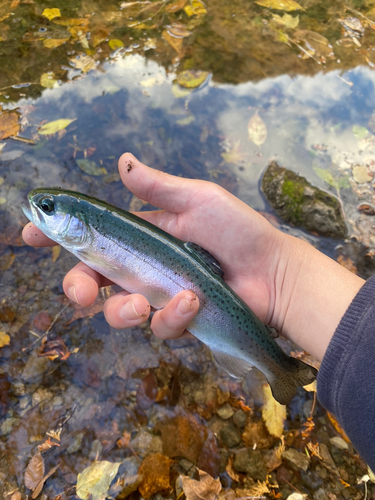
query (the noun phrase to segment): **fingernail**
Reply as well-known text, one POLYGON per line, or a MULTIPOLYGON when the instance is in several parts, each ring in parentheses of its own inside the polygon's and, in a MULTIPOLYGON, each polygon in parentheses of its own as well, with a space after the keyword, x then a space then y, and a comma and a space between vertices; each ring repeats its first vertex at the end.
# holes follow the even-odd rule
POLYGON ((195 294, 191 294, 188 299, 187 297, 180 300, 180 301, 177 305, 177 309, 180 313, 184 315, 192 312, 193 308, 192 307, 192 301, 196 298, 195 294))
POLYGON ((75 285, 71 285, 68 289, 67 294, 68 298, 73 301, 79 304, 78 297, 77 299, 76 289, 75 285))
POLYGON ((132 300, 128 300, 122 307, 120 310, 119 314, 122 319, 127 320, 132 320, 139 319, 139 315, 136 310, 134 304, 132 300))

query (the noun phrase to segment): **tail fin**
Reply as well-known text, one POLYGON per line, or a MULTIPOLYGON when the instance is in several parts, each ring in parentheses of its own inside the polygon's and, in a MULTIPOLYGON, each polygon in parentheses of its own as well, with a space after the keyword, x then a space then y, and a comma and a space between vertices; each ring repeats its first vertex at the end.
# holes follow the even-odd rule
POLYGON ((282 372, 278 377, 268 381, 270 385, 273 396, 279 403, 285 405, 289 403, 292 398, 296 395, 298 387, 307 385, 313 382, 317 375, 317 370, 313 367, 299 360, 295 359, 295 371, 282 372))

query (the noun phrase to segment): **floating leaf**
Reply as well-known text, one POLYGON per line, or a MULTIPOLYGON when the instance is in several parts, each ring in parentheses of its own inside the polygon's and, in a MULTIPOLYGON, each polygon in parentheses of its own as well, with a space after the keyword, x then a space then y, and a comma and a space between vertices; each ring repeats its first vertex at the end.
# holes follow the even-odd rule
POLYGON ((49 72, 41 75, 40 79, 40 83, 43 87, 48 88, 54 88, 58 87, 58 81, 53 78, 53 72, 49 72))
POLYGON ((123 47, 124 47, 124 43, 119 39, 111 39, 108 41, 108 45, 111 50, 117 50, 123 47))
POLYGON ((155 77, 151 77, 145 80, 140 81, 140 84, 144 87, 152 87, 155 85, 161 85, 165 82, 164 78, 161 74, 157 74, 155 77))
POLYGON ((155 453, 147 456, 140 465, 139 474, 143 476, 143 479, 138 489, 141 494, 146 500, 159 491, 167 490, 170 488, 169 477, 171 460, 166 456, 159 453, 155 453))
POLYGON ((83 471, 82 473, 78 474, 76 490, 76 493, 79 498, 83 500, 87 500, 90 498, 93 500, 103 500, 106 496, 111 483, 116 475, 121 462, 116 462, 114 463, 106 461, 97 461, 83 471))
POLYGON ((191 0, 189 4, 184 7, 184 10, 186 14, 190 17, 194 15, 199 16, 205 15, 207 12, 205 5, 202 1, 198 0, 191 0))
POLYGON ((368 173, 366 166, 354 166, 352 170, 353 177, 356 183, 364 183, 369 182, 372 180, 373 176, 368 173))
POLYGON ((352 128, 352 130, 356 138, 359 140, 366 138, 369 134, 369 132, 367 128, 358 125, 354 125, 352 128))
POLYGON ((320 34, 313 31, 307 30, 299 30, 294 33, 294 39, 300 42, 304 42, 305 47, 303 51, 303 58, 307 58, 313 56, 319 60, 324 63, 328 59, 334 59, 335 57, 332 46, 326 38, 320 34))
POLYGON ((322 168, 314 167, 314 170, 317 175, 325 182, 331 186, 334 187, 336 187, 336 183, 333 177, 331 172, 327 170, 322 168))
POLYGON ((247 126, 249 138, 255 145, 260 146, 264 143, 267 137, 267 129, 265 124, 263 120, 259 116, 257 111, 249 121, 247 126))
POLYGON ((173 23, 172 25, 167 28, 167 30, 168 34, 174 37, 179 38, 184 38, 191 35, 193 31, 188 30, 183 24, 179 23, 173 23))
POLYGON ((213 479, 209 474, 202 470, 198 469, 199 475, 199 480, 192 479, 188 476, 181 476, 182 484, 182 488, 187 500, 217 500, 217 499, 222 488, 221 484, 220 479, 213 479))
POLYGON ((269 433, 274 436, 279 438, 282 435, 284 427, 284 422, 286 419, 286 406, 281 404, 276 401, 272 395, 271 389, 268 384, 264 384, 263 387, 264 404, 262 408, 262 417, 269 433))
POLYGON ((182 38, 177 38, 171 35, 167 30, 163 30, 162 35, 163 39, 169 43, 169 45, 179 53, 181 51, 183 40, 182 38))
POLYGON ((87 73, 91 70, 95 68, 97 63, 91 56, 87 55, 81 55, 74 58, 70 59, 70 61, 74 66, 76 69, 80 69, 83 73, 87 73))
POLYGON ((10 336, 4 332, 2 331, 0 331, 0 348, 4 347, 5 346, 10 344, 10 336))
POLYGON ((47 48, 51 48, 52 49, 60 46, 67 42, 70 38, 71 37, 65 37, 67 38, 56 39, 52 39, 48 38, 43 41, 43 46, 47 48))
POLYGON ((37 451, 30 461, 26 469, 24 479, 26 487, 32 490, 36 490, 35 489, 43 478, 44 476, 44 461, 40 452, 41 451, 37 451))
POLYGON ((195 117, 193 115, 189 115, 189 116, 180 119, 176 121, 177 124, 181 126, 185 126, 188 125, 194 121, 195 121, 195 117))
POLYGON ((78 159, 80 160, 76 160, 79 167, 82 171, 89 175, 94 176, 98 176, 107 174, 107 170, 103 167, 99 167, 96 163, 96 162, 88 160, 89 159, 78 159))
POLYGON ((277 23, 283 25, 288 28, 293 29, 294 29, 298 26, 299 22, 299 16, 294 17, 290 15, 285 13, 282 17, 276 14, 273 14, 273 20, 277 23))
POLYGON ((75 121, 77 119, 60 119, 44 124, 39 130, 39 134, 42 135, 53 135, 58 132, 65 129, 68 125, 75 121))
POLYGON ((57 17, 61 17, 61 14, 60 9, 56 8, 52 8, 52 9, 47 8, 43 10, 42 16, 43 16, 50 20, 51 20, 57 17))
POLYGON ((177 0, 166 6, 165 11, 168 13, 174 13, 179 11, 183 9, 186 4, 188 0, 177 0))
POLYGON ((5 113, 0 116, 0 140, 13 136, 18 134, 20 126, 19 123, 19 117, 17 113, 5 113))
POLYGON ((262 6, 267 8, 288 11, 301 10, 305 10, 298 3, 293 0, 256 0, 255 3, 262 6))
POLYGON ((207 72, 196 70, 186 70, 177 75, 177 80, 178 84, 185 88, 197 88, 205 82, 209 75, 209 73, 207 72))

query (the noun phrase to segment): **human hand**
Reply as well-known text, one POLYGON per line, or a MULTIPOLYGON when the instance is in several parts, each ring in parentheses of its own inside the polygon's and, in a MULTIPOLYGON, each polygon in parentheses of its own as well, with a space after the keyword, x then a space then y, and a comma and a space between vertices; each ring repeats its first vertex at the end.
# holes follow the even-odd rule
MULTIPOLYGON (((122 180, 127 188, 140 198, 164 210, 136 214, 184 241, 193 241, 213 254, 221 264, 226 282, 249 306, 264 323, 269 324, 316 356, 321 358, 339 320, 362 283, 362 281, 305 243, 282 233, 269 224, 264 218, 238 199, 219 186, 208 182, 175 177, 147 167, 127 153, 119 160, 119 169, 122 180), (337 286, 329 293, 331 281, 337 286), (344 293, 339 301, 336 292, 344 293), (327 321, 325 310, 331 319, 327 321)), ((192 291, 182 291, 164 309, 155 313, 150 326, 156 335, 163 338, 179 337, 198 311, 198 301, 192 291)), ((149 316, 150 306, 143 296, 123 291, 106 300, 104 311, 107 321, 116 328, 125 328, 142 323, 149 316)), ((107 280, 80 262, 64 279, 64 290, 68 297, 83 306, 88 306, 94 301, 100 287, 109 284, 107 280)), ((29 223, 25 228, 23 235, 26 242, 34 246, 43 246, 55 244, 29 223)))

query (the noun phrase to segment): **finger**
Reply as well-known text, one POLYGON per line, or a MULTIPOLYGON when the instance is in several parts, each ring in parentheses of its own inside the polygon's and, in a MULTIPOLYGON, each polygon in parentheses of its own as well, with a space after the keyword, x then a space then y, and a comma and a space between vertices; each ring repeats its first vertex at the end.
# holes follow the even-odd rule
POLYGON ((91 305, 95 301, 100 287, 103 287, 112 284, 109 280, 105 278, 82 262, 81 262, 68 272, 63 281, 63 288, 65 293, 69 299, 84 307, 91 305))
POLYGON ((126 187, 138 197, 156 206, 176 213, 180 213, 186 211, 194 204, 192 199, 200 188, 207 188, 208 182, 181 178, 150 168, 143 164, 130 153, 124 153, 119 160, 119 170, 121 178, 126 187))
POLYGON ((174 297, 164 309, 155 312, 151 322, 151 328, 156 336, 163 339, 179 338, 184 332, 199 310, 199 299, 193 291, 188 290, 179 293, 174 297))
POLYGON ((131 294, 131 295, 124 291, 117 294, 111 297, 105 302, 103 311, 106 319, 110 325, 117 329, 133 327, 143 323, 148 319, 151 310, 150 305, 145 297, 139 294, 131 294))
POLYGON ((45 236, 40 229, 37 228, 34 224, 30 222, 23 228, 22 235, 24 241, 27 244, 34 247, 40 247, 53 246, 58 244, 46 236, 45 236))

